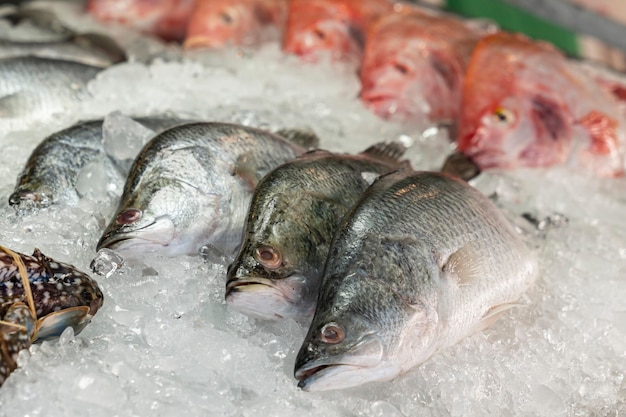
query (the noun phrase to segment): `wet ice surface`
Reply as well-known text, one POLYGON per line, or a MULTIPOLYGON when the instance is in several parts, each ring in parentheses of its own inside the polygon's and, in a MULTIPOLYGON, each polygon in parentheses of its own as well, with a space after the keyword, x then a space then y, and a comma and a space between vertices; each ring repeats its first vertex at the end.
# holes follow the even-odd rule
MULTIPOLYGON (((64 334, 59 340, 35 346, 20 356, 20 367, 0 389, 0 416, 146 416, 210 415, 263 416, 323 415, 332 416, 616 416, 626 414, 626 303, 626 219, 625 180, 588 179, 564 169, 484 174, 474 184, 514 214, 528 213, 539 220, 557 214, 568 217, 566 224, 528 235, 540 261, 540 278, 522 301, 527 305, 510 311, 492 327, 436 355, 420 367, 390 382, 376 383, 339 392, 305 393, 298 390, 292 374, 295 356, 306 331, 303 325, 291 321, 270 323, 248 318, 228 308, 223 300, 225 265, 208 263, 207 258, 184 256, 169 260, 147 255, 144 266, 123 265, 108 277, 97 277, 105 296, 104 306, 80 335, 64 334)), ((384 123, 365 111, 355 99, 359 84, 343 69, 302 65, 281 55, 276 45, 269 45, 254 54, 231 51, 209 55, 198 55, 184 63, 158 61, 149 66, 133 63, 111 68, 90 85, 95 98, 74 114, 56 118, 53 124, 33 123, 28 131, 5 134, 0 159, 0 243, 18 251, 29 253, 37 246, 47 255, 88 271, 99 236, 115 207, 121 184, 112 182, 96 165, 80 178, 85 197, 72 207, 46 209, 18 219, 7 202, 17 175, 31 150, 47 134, 80 118, 102 117, 115 110, 137 115, 175 110, 179 115, 234 122, 274 129, 289 127, 311 127, 318 133, 324 148, 355 153, 380 140, 400 139, 414 144, 408 155, 417 169, 434 169, 441 165, 450 147, 437 131, 420 136, 417 128, 384 123), (94 190, 109 187, 98 195, 94 190)))

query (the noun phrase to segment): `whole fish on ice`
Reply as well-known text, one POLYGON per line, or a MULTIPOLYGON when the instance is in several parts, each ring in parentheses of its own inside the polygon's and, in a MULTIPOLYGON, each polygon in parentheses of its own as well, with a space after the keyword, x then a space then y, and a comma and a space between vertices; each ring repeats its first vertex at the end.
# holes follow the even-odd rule
POLYGON ((158 135, 147 144, 137 157, 131 169, 118 210, 97 245, 97 250, 104 248, 113 249, 126 258, 141 257, 145 252, 156 251, 167 256, 197 253, 202 246, 209 245, 229 255, 240 244, 245 215, 255 186, 259 179, 271 170, 305 152, 306 148, 275 134, 254 128, 224 123, 192 123, 170 129, 158 135))
POLYGON ((296 359, 295 374, 301 388, 307 391, 315 391, 345 388, 373 381, 389 380, 425 361, 438 350, 453 345, 463 338, 488 326, 514 303, 532 283, 535 276, 536 264, 528 249, 500 212, 486 197, 466 183, 443 174, 405 171, 384 176, 375 182, 347 215, 332 243, 324 272, 319 299, 311 326, 296 359))
POLYGON ((354 61, 360 60, 365 42, 365 34, 369 26, 379 17, 393 9, 394 2, 388 0, 291 0, 289 4, 288 18, 283 40, 283 50, 289 53, 297 55, 308 61, 316 61, 323 55, 329 56, 331 60, 354 61))
POLYGON ((456 121, 459 113, 463 80, 472 51, 481 36, 481 32, 458 19, 449 16, 432 14, 413 7, 401 7, 398 12, 386 14, 372 25, 367 34, 367 41, 360 69, 361 87, 360 98, 366 106, 381 117, 403 120, 417 119, 427 122, 456 121))
MULTIPOLYGON (((79 175, 88 164, 100 159, 105 166, 105 171, 113 173, 122 171, 127 174, 121 162, 108 155, 103 143, 103 120, 96 120, 76 124, 51 135, 45 139, 34 149, 21 172, 18 176, 15 188, 9 199, 9 204, 19 212, 29 210, 34 207, 39 208, 47 207, 53 204, 68 204, 75 203, 80 197, 76 187, 79 175)), ((169 117, 145 117, 133 119, 139 124, 154 131, 154 136, 160 131, 185 122, 178 119, 169 117)))
POLYGON ((241 248, 235 260, 229 267, 226 288, 226 299, 230 306, 246 314, 266 319, 291 318, 307 318, 311 316, 315 307, 323 267, 331 240, 343 216, 377 176, 406 166, 406 162, 399 160, 405 149, 401 144, 377 144, 358 155, 335 154, 325 151, 310 152, 273 170, 260 181, 253 195, 245 226, 241 248))
POLYGON ((19 57, 0 60, 0 131, 20 129, 30 122, 36 120, 41 121, 49 118, 56 113, 69 112, 76 106, 90 97, 87 87, 88 82, 94 78, 100 72, 101 68, 74 62, 34 57, 19 57))
POLYGON ((613 96, 569 62, 562 54, 548 44, 533 41, 521 35, 500 32, 481 39, 473 54, 465 78, 457 144, 458 149, 484 169, 492 168, 543 167, 566 163, 579 169, 606 177, 622 176, 624 172, 624 147, 626 123, 613 96))
POLYGON ((28 348, 32 342, 41 341, 60 336, 66 327, 73 327, 75 333, 79 333, 91 320, 103 303, 103 294, 95 281, 71 265, 56 261, 45 256, 37 248, 31 256, 13 252, 0 246, 0 386, 17 365, 17 356, 20 350, 28 348))
POLYGON ((86 11, 100 21, 116 23, 131 27, 145 33, 153 34, 166 40, 182 40, 185 35, 187 26, 196 0, 88 0, 86 11))
POLYGON ((265 28, 272 27, 283 29, 287 16, 287 0, 197 0, 188 26, 184 44, 184 48, 220 48, 228 45, 233 46, 257 44, 263 38, 265 28))

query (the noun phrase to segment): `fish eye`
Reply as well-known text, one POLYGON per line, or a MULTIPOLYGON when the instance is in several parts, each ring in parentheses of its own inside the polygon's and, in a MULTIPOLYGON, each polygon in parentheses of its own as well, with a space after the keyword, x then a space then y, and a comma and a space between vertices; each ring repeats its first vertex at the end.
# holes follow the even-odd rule
POLYGON ((322 30, 318 28, 316 28, 313 32, 313 33, 317 38, 321 40, 325 40, 326 38, 326 33, 322 30))
POLYGON ((116 222, 121 225, 126 225, 131 224, 137 221, 141 218, 142 214, 141 210, 133 208, 124 211, 120 213, 116 219, 116 222))
POLYGON ((219 16, 223 23, 229 25, 233 24, 234 20, 233 16, 229 13, 226 11, 222 11, 219 15, 219 16))
POLYGON ((335 344, 339 343, 344 340, 345 336, 345 331, 343 327, 339 324, 335 322, 331 322, 324 325, 321 331, 321 340, 326 343, 331 344, 335 344))
POLYGON ((256 260, 260 263, 265 267, 269 269, 275 269, 282 265, 282 257, 279 251, 275 248, 271 246, 263 245, 256 248, 256 260))
POLYGON ((398 71, 400 73, 404 75, 408 74, 409 72, 409 67, 405 64, 399 62, 395 62, 394 65, 394 69, 398 71))
POLYGON ((509 110, 501 107, 497 107, 493 113, 493 116, 495 119, 497 121, 504 124, 511 123, 514 121, 514 114, 509 110))

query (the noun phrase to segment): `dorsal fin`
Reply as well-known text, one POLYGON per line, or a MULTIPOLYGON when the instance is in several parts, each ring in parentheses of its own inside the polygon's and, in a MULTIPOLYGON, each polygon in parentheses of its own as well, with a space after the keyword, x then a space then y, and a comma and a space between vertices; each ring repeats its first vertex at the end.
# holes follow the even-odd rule
POLYGON ((319 138, 314 131, 308 128, 302 129, 280 129, 274 133, 288 140, 305 148, 310 149, 317 148, 319 145, 319 138))
POLYGON ((398 166, 402 165, 404 161, 399 160, 404 154, 407 148, 402 144, 398 142, 388 142, 390 143, 381 142, 371 146, 361 153, 363 155, 375 160, 394 166, 398 166))

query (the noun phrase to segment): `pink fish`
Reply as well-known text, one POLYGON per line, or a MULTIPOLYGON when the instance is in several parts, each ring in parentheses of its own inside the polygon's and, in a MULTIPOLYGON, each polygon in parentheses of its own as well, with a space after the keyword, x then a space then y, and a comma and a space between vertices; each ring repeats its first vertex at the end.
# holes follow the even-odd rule
POLYGON ((114 22, 138 29, 143 32, 153 34, 167 40, 183 40, 187 25, 195 0, 89 0, 87 4, 87 11, 97 19, 106 22, 114 22))
POLYGON ((448 16, 428 14, 414 7, 402 7, 398 12, 388 14, 377 21, 368 31, 366 46, 361 67, 361 80, 362 88, 360 96, 365 105, 381 117, 400 119, 420 118, 435 122, 453 120, 457 118, 461 101, 461 93, 463 77, 473 49, 482 34, 456 19, 448 16))
POLYGON ((305 60, 313 62, 317 61, 321 55, 328 54, 332 60, 359 60, 362 54, 365 35, 368 26, 377 18, 393 9, 393 2, 389 0, 291 0, 289 6, 288 19, 283 40, 283 51, 301 56, 305 60))
POLYGON ((625 121, 614 98, 594 80, 579 70, 551 45, 541 42, 535 42, 521 35, 499 32, 481 40, 473 53, 464 82, 462 103, 457 144, 459 150, 469 157, 483 169, 493 168, 542 167, 565 163, 601 176, 612 177, 624 175, 623 153, 625 121))
POLYGON ((217 48, 229 45, 248 45, 256 43, 260 40, 263 29, 269 26, 283 27, 286 20, 288 0, 198 0, 187 29, 187 34, 184 45, 185 48, 217 48))

